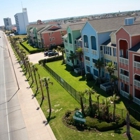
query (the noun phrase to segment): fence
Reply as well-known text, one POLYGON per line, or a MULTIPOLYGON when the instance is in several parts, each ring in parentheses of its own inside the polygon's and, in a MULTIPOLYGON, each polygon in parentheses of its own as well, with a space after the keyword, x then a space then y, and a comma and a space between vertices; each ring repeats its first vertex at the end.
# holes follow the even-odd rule
MULTIPOLYGON (((62 87, 67 91, 68 91, 69 94, 79 103, 80 103, 80 96, 76 90, 72 87, 63 79, 58 75, 50 68, 46 65, 44 65, 44 68, 56 79, 59 84, 61 84, 62 87)), ((131 115, 136 118, 136 119, 140 121, 140 114, 139 112, 135 110, 130 107, 128 109, 131 115)), ((116 114, 123 117, 124 118, 126 118, 126 113, 127 113, 125 109, 116 108, 116 114)), ((82 97, 84 105, 85 104, 89 103, 88 102, 88 100, 84 97, 82 97)), ((110 107, 110 112, 113 112, 113 107, 110 107)), ((93 101, 91 102, 95 102, 97 101, 93 101)))
MULTIPOLYGON (((68 90, 68 92, 74 99, 80 103, 80 96, 76 90, 72 87, 63 79, 58 75, 51 69, 46 65, 44 65, 44 67, 57 81, 67 92, 68 90)), ((87 99, 85 97, 81 97, 83 101, 83 103, 87 103, 87 99)))

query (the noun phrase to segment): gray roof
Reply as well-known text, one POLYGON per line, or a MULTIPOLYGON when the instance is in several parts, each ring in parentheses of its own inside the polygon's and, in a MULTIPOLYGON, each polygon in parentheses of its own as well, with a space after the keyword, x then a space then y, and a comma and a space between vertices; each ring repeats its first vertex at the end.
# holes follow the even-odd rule
POLYGON ((128 50, 136 52, 140 53, 140 43, 137 44, 133 47, 128 50))
POLYGON ((90 21, 88 21, 91 25, 98 33, 110 31, 115 31, 116 30, 123 25, 124 25, 124 22, 126 17, 111 17, 113 18, 98 19, 90 21))
POLYGON ((135 22, 133 25, 131 25, 123 26, 124 29, 132 36, 136 35, 140 35, 140 23, 135 22))
POLYGON ((44 31, 45 30, 46 30, 52 26, 53 25, 47 25, 42 29, 37 32, 40 33, 44 31))
POLYGON ((73 30, 81 30, 85 24, 85 22, 80 22, 78 23, 79 22, 69 25, 70 29, 73 30))

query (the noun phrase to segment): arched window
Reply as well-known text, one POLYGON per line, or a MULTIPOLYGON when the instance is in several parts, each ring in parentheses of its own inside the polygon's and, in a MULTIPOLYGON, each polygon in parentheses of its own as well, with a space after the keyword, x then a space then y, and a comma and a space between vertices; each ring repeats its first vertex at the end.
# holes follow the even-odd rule
POLYGON ((88 48, 88 40, 87 35, 84 35, 84 47, 87 48, 88 48))
POLYGON ((91 36, 91 47, 93 50, 97 50, 96 43, 96 38, 93 36, 91 36))

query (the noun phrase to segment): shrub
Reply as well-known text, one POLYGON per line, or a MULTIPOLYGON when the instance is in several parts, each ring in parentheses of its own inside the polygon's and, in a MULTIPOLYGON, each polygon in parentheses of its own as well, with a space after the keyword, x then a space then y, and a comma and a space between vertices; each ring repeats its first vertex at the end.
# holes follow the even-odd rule
POLYGON ((71 113, 71 111, 70 110, 66 111, 65 116, 65 117, 69 117, 71 113))
POLYGON ((88 116, 87 118, 86 116, 86 123, 85 124, 87 128, 96 128, 96 126, 99 122, 98 123, 98 119, 94 118, 92 118, 88 116))
POLYGON ((121 127, 125 124, 125 120, 123 119, 121 119, 117 122, 112 122, 108 123, 104 121, 103 122, 99 122, 96 126, 96 128, 100 131, 106 131, 115 129, 121 127))
POLYGON ((93 80, 93 75, 90 73, 86 73, 86 80, 89 81, 93 80))

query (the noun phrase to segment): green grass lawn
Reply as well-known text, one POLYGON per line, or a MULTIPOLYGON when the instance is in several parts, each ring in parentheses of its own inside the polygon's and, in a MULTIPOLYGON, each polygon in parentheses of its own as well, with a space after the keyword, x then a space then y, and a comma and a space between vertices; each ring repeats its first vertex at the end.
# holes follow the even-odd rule
MULTIPOLYGON (((102 99, 105 99, 105 97, 109 97, 110 96, 101 89, 95 85, 95 81, 92 81, 88 82, 80 76, 76 75, 74 72, 68 71, 66 65, 62 65, 62 61, 54 61, 56 62, 46 63, 47 67, 48 66, 56 73, 61 77, 75 89, 78 91, 84 91, 84 90, 89 88, 92 87, 93 87, 96 92, 97 93, 101 95, 100 98, 100 102, 102 102, 102 99)), ((119 102, 117 107, 123 109, 121 108, 125 108, 124 104, 122 103, 124 102, 119 102)), ((96 96, 95 96, 96 94, 92 96, 92 98, 95 102, 96 100, 96 96)), ((85 95, 86 99, 87 98, 89 97, 85 95)))
MULTIPOLYGON (((53 83, 53 85, 50 85, 49 88, 51 101, 52 107, 54 111, 52 113, 52 118, 49 123, 55 135, 57 140, 92 140, 90 139, 99 140, 104 140, 102 139, 109 140, 116 140, 120 139, 122 140, 126 140, 127 138, 124 134, 126 130, 126 128, 125 126, 119 129, 105 132, 82 132, 71 129, 67 127, 63 124, 62 119, 64 115, 67 110, 73 110, 77 107, 80 108, 80 106, 74 98, 60 85, 56 81, 42 66, 38 65, 35 66, 38 68, 38 72, 40 73, 41 77, 50 77, 50 81, 54 82, 53 83)), ((45 99, 41 107, 47 119, 48 113, 47 111, 48 107, 47 99, 45 99)), ((138 140, 139 138, 140 133, 136 129, 132 128, 131 127, 132 137, 134 140, 138 140)), ((41 93, 39 92, 36 97, 40 105, 41 99, 41 93)), ((33 90, 35 93, 35 82, 33 85, 33 90)), ((45 87, 44 90, 45 92, 45 87)), ((46 91, 45 94, 46 96, 46 91)))
POLYGON ((28 50, 32 52, 33 51, 38 51, 43 49, 35 48, 29 44, 28 45, 27 41, 26 41, 22 43, 28 50))

